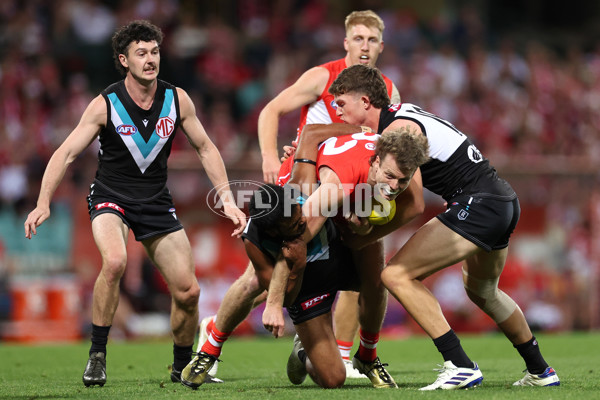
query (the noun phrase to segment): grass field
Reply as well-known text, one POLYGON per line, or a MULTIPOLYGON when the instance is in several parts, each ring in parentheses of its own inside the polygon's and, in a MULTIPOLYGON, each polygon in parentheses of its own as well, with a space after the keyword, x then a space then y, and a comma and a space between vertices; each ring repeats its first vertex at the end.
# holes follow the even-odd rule
POLYGON ((325 390, 316 387, 309 378, 301 386, 293 386, 287 379, 285 367, 292 344, 291 336, 276 340, 269 337, 247 339, 234 337, 226 343, 217 375, 226 381, 222 384, 205 384, 195 391, 170 382, 166 367, 172 361, 172 344, 167 341, 154 341, 109 343, 108 353, 107 384, 103 387, 84 388, 81 377, 87 358, 88 343, 45 345, 22 345, 0 344, 0 399, 257 399, 390 399, 451 399, 455 398, 500 399, 600 399, 600 333, 577 333, 555 335, 538 335, 542 351, 561 379, 561 386, 552 388, 517 388, 510 385, 522 377, 523 363, 517 353, 502 335, 469 336, 461 335, 464 348, 479 365, 484 375, 483 386, 465 391, 418 392, 418 388, 434 381, 437 374, 432 370, 442 360, 429 338, 390 339, 383 338, 378 347, 379 354, 400 387, 396 390, 378 390, 371 388, 368 380, 349 380, 343 389, 325 390))

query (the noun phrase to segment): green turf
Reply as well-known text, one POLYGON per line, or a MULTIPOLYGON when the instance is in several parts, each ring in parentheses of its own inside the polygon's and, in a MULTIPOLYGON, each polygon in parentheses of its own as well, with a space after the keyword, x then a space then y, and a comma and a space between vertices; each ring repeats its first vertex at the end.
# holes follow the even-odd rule
POLYGON ((542 351, 561 379, 561 386, 552 388, 515 388, 510 385, 522 376, 523 364, 517 353, 502 335, 469 336, 461 335, 463 346, 471 357, 478 362, 485 378, 481 387, 465 391, 418 392, 417 388, 435 381, 436 373, 432 370, 441 359, 430 340, 423 337, 404 339, 383 338, 377 349, 383 361, 389 363, 388 369, 399 385, 399 390, 378 390, 371 388, 367 380, 349 380, 344 388, 326 391, 315 386, 309 379, 300 386, 292 386, 286 378, 285 366, 292 344, 291 337, 276 340, 268 337, 255 339, 233 338, 227 342, 219 368, 219 376, 227 383, 202 385, 196 392, 171 382, 166 368, 172 359, 172 344, 167 341, 109 343, 108 366, 108 383, 103 387, 83 387, 81 376, 87 357, 88 343, 61 345, 15 345, 0 343, 0 399, 7 399, 211 399, 361 399, 452 399, 456 398, 497 399, 600 399, 600 334, 577 334, 538 335, 542 351))

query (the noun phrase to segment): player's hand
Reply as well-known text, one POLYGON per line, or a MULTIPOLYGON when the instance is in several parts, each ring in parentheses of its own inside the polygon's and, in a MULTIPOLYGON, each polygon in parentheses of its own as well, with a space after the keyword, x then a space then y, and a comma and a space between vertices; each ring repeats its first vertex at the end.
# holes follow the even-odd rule
POLYGON ((228 202, 223 204, 223 211, 228 218, 232 220, 232 221, 236 227, 233 232, 231 236, 234 237, 240 238, 246 226, 246 216, 234 203, 228 202))
POLYGON ((285 323, 282 308, 277 306, 271 305, 267 303, 263 312, 262 320, 265 328, 272 333, 275 338, 282 337, 284 333, 285 323))
POLYGON ((297 145, 298 147, 298 142, 296 141, 292 141, 292 145, 290 146, 286 145, 282 147, 284 152, 282 157, 281 158, 281 163, 285 162, 288 158, 293 157, 296 151, 297 145))
POLYGON ((348 225, 352 232, 358 235, 365 235, 371 232, 374 226, 370 224, 367 218, 358 217, 355 213, 351 212, 344 217, 348 221, 348 225))
POLYGON ((49 207, 41 207, 37 206, 34 210, 30 212, 24 224, 25 234, 25 238, 32 239, 32 234, 35 235, 37 234, 37 227, 41 225, 50 215, 50 211, 49 207))
POLYGON ((262 163, 263 179, 265 183, 275 184, 277 180, 281 163, 278 158, 276 154, 273 156, 265 156, 262 163))

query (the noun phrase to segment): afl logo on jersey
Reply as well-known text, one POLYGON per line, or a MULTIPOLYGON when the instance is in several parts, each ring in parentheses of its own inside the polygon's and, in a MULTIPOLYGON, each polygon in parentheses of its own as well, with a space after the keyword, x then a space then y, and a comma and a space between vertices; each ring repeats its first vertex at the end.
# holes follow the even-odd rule
POLYGON ((336 100, 332 100, 330 104, 331 108, 336 109, 338 108, 336 107, 338 107, 336 102, 334 101, 336 100))
POLYGON ((390 104, 388 110, 391 112, 395 112, 399 110, 401 106, 401 104, 399 103, 395 104, 390 104))
POLYGON ((137 131, 137 127, 133 125, 129 125, 123 124, 116 128, 117 133, 128 136, 136 133, 137 131))
POLYGON ((483 157, 480 151, 477 149, 475 145, 470 145, 467 150, 469 159, 473 162, 476 163, 483 161, 483 157))
POLYGON ((174 121, 169 117, 163 117, 158 120, 158 121, 156 125, 156 132, 160 137, 164 139, 167 138, 173 133, 174 129, 174 121))
POLYGON ((365 148, 370 151, 374 151, 376 147, 376 145, 372 142, 369 142, 365 143, 365 148))

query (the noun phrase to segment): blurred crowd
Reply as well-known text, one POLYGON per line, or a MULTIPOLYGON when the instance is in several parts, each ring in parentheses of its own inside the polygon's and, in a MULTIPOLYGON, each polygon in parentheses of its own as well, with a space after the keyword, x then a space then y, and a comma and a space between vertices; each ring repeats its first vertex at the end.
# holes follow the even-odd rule
MULTIPOLYGON (((75 1, 71 0, 8 0, 0 4, 0 109, 2 149, 0 153, 0 192, 2 202, 14 202, 26 195, 29 180, 45 165, 49 155, 77 123, 88 101, 119 76, 114 67, 110 39, 116 28, 132 19, 147 18, 163 28, 166 34, 162 49, 161 77, 187 90, 195 99, 199 116, 228 163, 258 152, 256 126, 257 114, 265 103, 311 66, 343 56, 343 21, 348 9, 317 1, 298 2, 293 0, 265 2, 246 0, 220 2, 221 7, 232 6, 227 19, 217 12, 219 7, 186 0, 75 1)), ((424 22, 406 9, 377 10, 385 22, 385 49, 379 61, 379 68, 394 81, 405 101, 417 104, 453 122, 476 141, 481 150, 491 159, 508 155, 523 161, 541 155, 577 156, 596 166, 600 159, 600 86, 600 48, 583 49, 575 43, 565 49, 555 49, 534 40, 517 45, 511 37, 489 32, 475 8, 466 6, 451 13, 445 12, 424 22)), ((282 135, 294 133, 296 117, 282 125, 282 135)))
MULTIPOLYGON (((22 229, 23 214, 33 208, 44 168, 53 151, 76 125, 88 102, 109 84, 121 78, 114 68, 110 39, 116 28, 133 19, 148 19, 162 28, 166 35, 161 50, 161 78, 186 89, 196 104, 198 116, 229 166, 242 161, 260 177, 260 155, 257 138, 257 116, 263 106, 307 69, 321 63, 343 57, 344 19, 352 2, 237 0, 205 2, 186 0, 26 0, 5 0, 0 3, 0 220, 4 224, 14 223, 22 229)), ((544 207, 543 216, 546 220, 542 234, 551 236, 552 248, 540 247, 541 255, 523 249, 524 259, 562 276, 575 275, 579 286, 588 281, 597 262, 593 257, 589 199, 597 183, 600 152, 600 46, 571 45, 558 49, 540 41, 518 41, 513 37, 490 31, 476 8, 467 6, 451 10, 441 9, 439 14, 424 20, 411 11, 400 8, 373 9, 385 20, 385 49, 378 62, 379 67, 398 87, 403 101, 414 103, 447 119, 472 138, 483 153, 500 168, 513 172, 516 189, 524 203, 544 207), (538 174, 534 179, 526 175, 529 167, 538 174)), ((86 189, 94 172, 96 147, 92 146, 70 169, 54 201, 69 204, 74 194, 86 189)), ((280 145, 295 135, 298 116, 289 114, 281 122, 280 145)), ((180 134, 173 151, 189 148, 180 134)))

